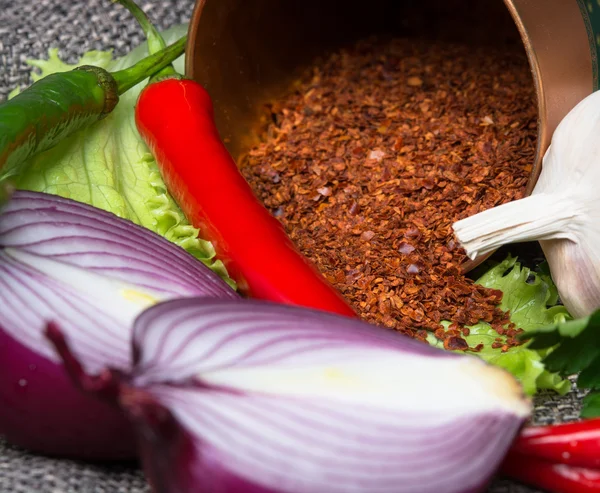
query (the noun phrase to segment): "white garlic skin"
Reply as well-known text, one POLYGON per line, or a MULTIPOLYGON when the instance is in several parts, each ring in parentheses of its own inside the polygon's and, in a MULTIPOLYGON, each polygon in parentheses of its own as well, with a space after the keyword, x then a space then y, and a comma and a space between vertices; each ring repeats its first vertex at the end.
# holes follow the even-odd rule
POLYGON ((587 97, 568 113, 558 126, 543 160, 541 173, 531 196, 496 207, 457 222, 453 226, 457 238, 471 259, 509 243, 539 240, 548 262, 552 276, 564 305, 574 317, 586 316, 600 307, 600 92, 596 92, 587 97))
POLYGON ((551 146, 545 154, 541 173, 533 193, 548 193, 555 197, 558 204, 564 204, 564 211, 556 216, 569 218, 565 228, 556 234, 562 239, 539 239, 548 262, 552 276, 564 305, 574 317, 587 316, 600 307, 600 92, 595 92, 579 103, 561 122, 554 133, 551 146))
POLYGON ((577 244, 563 240, 540 241, 541 246, 548 261, 552 277, 557 287, 561 300, 571 315, 577 318, 589 315, 600 306, 600 287, 598 265, 592 265, 588 256, 583 253, 577 244))

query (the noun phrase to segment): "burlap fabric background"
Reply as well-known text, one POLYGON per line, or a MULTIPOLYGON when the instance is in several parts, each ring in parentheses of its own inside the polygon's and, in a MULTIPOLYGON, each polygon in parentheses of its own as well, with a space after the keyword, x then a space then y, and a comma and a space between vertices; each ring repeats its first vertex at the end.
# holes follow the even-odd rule
MULTIPOLYGON (((124 54, 142 41, 141 32, 129 14, 108 0, 0 0, 0 100, 4 100, 12 87, 28 85, 30 70, 24 61, 28 58, 44 58, 49 47, 59 47, 62 58, 72 62, 85 51, 93 49, 113 49, 116 56, 124 54)), ((134 465, 94 465, 37 456, 8 445, 0 437, 0 493, 140 493, 149 491, 142 475, 134 465)), ((547 423, 575 419, 578 414, 578 394, 574 391, 567 397, 542 396, 537 399, 536 422, 547 423)), ((143 1, 143 7, 162 28, 188 21, 193 8, 194 0, 143 1)), ((502 480, 497 480, 490 489, 490 493, 535 493, 534 490, 502 480)))

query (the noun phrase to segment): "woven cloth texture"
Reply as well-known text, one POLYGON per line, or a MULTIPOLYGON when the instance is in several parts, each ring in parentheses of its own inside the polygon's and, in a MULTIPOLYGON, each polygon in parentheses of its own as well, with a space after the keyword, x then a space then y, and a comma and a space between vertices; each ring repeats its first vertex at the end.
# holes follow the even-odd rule
MULTIPOLYGON (((124 9, 107 0, 0 0, 0 102, 15 87, 29 85, 31 69, 25 63, 26 59, 46 57, 48 48, 58 47, 61 58, 72 63, 86 51, 112 49, 115 56, 120 56, 144 40, 140 29, 124 9)), ((141 493, 150 491, 143 476, 134 465, 100 465, 36 456, 9 445, 0 438, 0 493, 141 493)), ((573 420, 578 416, 581 394, 574 391, 562 398, 547 394, 536 397, 535 422, 542 424, 573 420)), ((156 0, 139 2, 159 27, 164 28, 188 21, 193 9, 194 0, 156 0)), ((538 493, 534 490, 499 478, 492 484, 488 493, 538 493)))

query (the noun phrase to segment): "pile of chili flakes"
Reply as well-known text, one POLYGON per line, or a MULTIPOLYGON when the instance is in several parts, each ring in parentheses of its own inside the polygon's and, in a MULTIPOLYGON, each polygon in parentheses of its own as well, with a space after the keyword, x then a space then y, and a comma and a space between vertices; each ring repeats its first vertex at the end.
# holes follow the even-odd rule
POLYGON ((516 330, 498 306, 503 293, 478 286, 459 272, 466 255, 454 241, 451 227, 454 221, 522 196, 533 165, 536 139, 536 110, 534 90, 525 54, 511 49, 501 50, 406 39, 381 40, 369 39, 333 54, 307 71, 285 98, 268 105, 261 143, 241 159, 241 170, 265 205, 282 222, 293 241, 346 298, 366 321, 386 326, 423 340, 430 330, 450 349, 467 349, 465 325, 486 321, 509 340, 494 343, 495 347, 516 345, 516 330), (447 331, 439 324, 443 319, 453 322, 447 331))

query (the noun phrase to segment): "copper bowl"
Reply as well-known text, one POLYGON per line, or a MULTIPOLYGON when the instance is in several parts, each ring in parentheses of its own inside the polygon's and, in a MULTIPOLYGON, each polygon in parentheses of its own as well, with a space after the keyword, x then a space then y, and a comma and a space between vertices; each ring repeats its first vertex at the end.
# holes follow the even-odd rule
MULTIPOLYGON (((505 43, 512 40, 523 45, 528 57, 537 96, 538 114, 538 136, 536 153, 526 193, 531 193, 541 170, 542 159, 556 126, 569 110, 598 87, 598 48, 600 41, 600 0, 371 0, 367 3, 336 0, 198 0, 191 20, 186 62, 186 74, 206 86, 214 101, 218 128, 231 153, 237 157, 256 142, 261 107, 266 102, 281 95, 296 74, 318 56, 347 43, 372 34, 390 33, 422 37, 442 35, 453 41, 476 43, 505 43)), ((464 270, 469 271, 484 259, 465 263, 464 270)))

